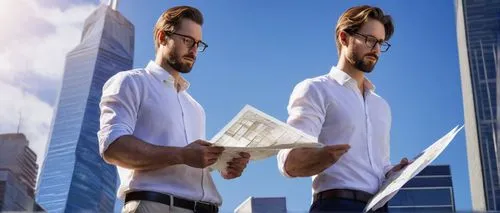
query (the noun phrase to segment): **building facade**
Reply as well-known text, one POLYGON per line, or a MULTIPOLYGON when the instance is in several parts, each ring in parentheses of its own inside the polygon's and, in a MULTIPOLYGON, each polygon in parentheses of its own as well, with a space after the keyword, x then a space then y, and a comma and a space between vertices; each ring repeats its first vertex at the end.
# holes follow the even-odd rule
POLYGON ((0 212, 45 212, 44 209, 35 202, 35 199, 32 193, 33 189, 28 186, 23 182, 17 178, 17 176, 14 172, 9 169, 4 169, 0 168, 0 212))
POLYGON ((455 207, 454 194, 451 173, 449 165, 430 165, 425 168, 418 174, 404 185, 401 189, 389 202, 389 212, 402 212, 406 213, 429 212, 443 213, 450 212, 455 212, 455 207))
POLYGON ((499 72, 500 46, 500 1, 494 0, 455 0, 458 51, 459 56, 464 112, 467 147, 468 166, 470 177, 470 186, 473 210, 478 211, 500 211, 500 192, 498 163, 499 165, 499 158, 497 150, 498 144, 498 126, 499 118, 497 113, 500 87, 497 76, 499 72))
POLYGON ((286 198, 284 197, 248 197, 245 201, 240 204, 234 211, 236 213, 285 213, 287 212, 286 203, 286 198))
POLYGON ((45 160, 43 164, 37 191, 37 202, 49 212, 113 212, 116 198, 116 186, 117 174, 116 167, 105 163, 99 155, 97 133, 99 129, 99 104, 103 85, 112 76, 120 71, 131 69, 133 64, 134 40, 134 26, 123 16, 117 10, 103 4, 86 19, 84 26, 80 44, 67 54, 61 91, 56 109, 45 160))
POLYGON ((29 142, 23 133, 11 133, 7 134, 0 134, 0 169, 10 170, 16 177, 19 181, 26 185, 29 194, 32 198, 34 195, 34 191, 36 184, 36 179, 38 170, 38 166, 36 163, 37 156, 29 147, 29 142))
POLYGON ((14 211, 37 212, 41 212, 45 211, 35 202, 34 192, 38 168, 36 161, 37 156, 29 147, 29 142, 23 133, 10 133, 8 134, 0 134, 0 212, 14 211))

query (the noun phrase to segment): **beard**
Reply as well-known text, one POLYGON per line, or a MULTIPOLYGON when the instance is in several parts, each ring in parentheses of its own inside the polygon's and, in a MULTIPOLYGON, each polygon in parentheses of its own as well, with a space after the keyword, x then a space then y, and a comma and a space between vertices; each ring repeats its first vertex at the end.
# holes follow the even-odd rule
POLYGON ((169 53, 167 60, 168 65, 170 66, 177 71, 181 73, 189 73, 191 70, 196 60, 196 58, 195 56, 191 54, 187 54, 181 57, 180 55, 175 52, 177 51, 173 51, 169 53), (187 57, 192 59, 194 61, 191 64, 187 62, 182 62, 182 57, 187 57))
POLYGON ((357 52, 352 52, 351 57, 350 56, 352 62, 351 62, 353 66, 357 69, 363 71, 361 72, 369 73, 373 70, 375 66, 378 61, 378 56, 374 54, 369 53, 363 56, 364 57, 359 57, 359 54, 355 53, 357 52), (370 61, 372 60, 365 60, 366 55, 367 56, 371 56, 375 58, 376 60, 373 62, 370 61))

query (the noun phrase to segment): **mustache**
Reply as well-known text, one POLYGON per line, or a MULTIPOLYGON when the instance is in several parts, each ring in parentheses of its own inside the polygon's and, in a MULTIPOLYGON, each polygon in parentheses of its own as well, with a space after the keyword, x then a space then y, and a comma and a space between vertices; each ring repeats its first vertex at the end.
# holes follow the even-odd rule
POLYGON ((194 62, 196 60, 196 56, 193 54, 189 54, 182 56, 185 58, 189 58, 193 60, 194 62))
POLYGON ((371 53, 367 54, 363 57, 369 56, 374 57, 377 61, 379 57, 375 54, 369 54, 371 53))

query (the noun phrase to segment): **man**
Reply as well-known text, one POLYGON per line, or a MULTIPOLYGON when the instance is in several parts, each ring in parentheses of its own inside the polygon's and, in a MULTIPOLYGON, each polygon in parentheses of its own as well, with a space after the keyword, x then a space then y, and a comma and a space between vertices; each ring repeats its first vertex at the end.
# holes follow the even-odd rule
MULTIPOLYGON (((391 17, 384 14, 382 10, 376 7, 366 6, 358 6, 349 9, 339 18, 336 29, 336 39, 339 61, 328 74, 303 81, 294 88, 290 98, 288 107, 289 117, 287 123, 313 136, 318 137, 319 142, 325 145, 321 148, 300 148, 289 150, 282 150, 278 155, 278 166, 282 174, 288 177, 305 177, 312 176, 313 182, 313 203, 310 208, 310 212, 333 211, 348 211, 361 212, 366 205, 368 200, 376 193, 384 180, 389 173, 402 169, 408 162, 407 158, 402 159, 399 165, 391 167, 389 156, 389 140, 391 120, 391 114, 389 106, 386 101, 375 93, 373 84, 365 77, 365 73, 370 73, 375 66, 382 52, 386 52, 390 46, 387 42, 391 36, 394 30, 391 17)), ((379 211, 387 211, 385 207, 379 211)))
MULTIPOLYGON (((214 164, 223 151, 223 147, 214 147, 205 140, 205 111, 187 92, 189 84, 181 75, 189 73, 195 63, 198 52, 203 52, 207 46, 202 40, 202 31, 203 17, 198 9, 186 6, 169 8, 159 18, 154 29, 154 40, 156 52, 155 62, 151 61, 146 68, 120 72, 108 80, 104 87, 100 105, 101 110, 99 138, 100 152, 105 161, 118 166, 121 174, 121 185, 118 195, 126 201, 122 212, 217 212, 222 200, 216 189, 207 167, 214 164)), ((220 173, 224 179, 240 177, 250 157, 248 153, 240 153, 241 157, 235 158, 229 163, 226 171, 220 173)))

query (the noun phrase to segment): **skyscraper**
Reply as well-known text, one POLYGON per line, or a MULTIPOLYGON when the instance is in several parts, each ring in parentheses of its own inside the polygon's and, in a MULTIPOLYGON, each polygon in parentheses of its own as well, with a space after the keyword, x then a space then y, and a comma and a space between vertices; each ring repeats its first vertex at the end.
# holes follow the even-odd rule
POLYGON ((455 4, 456 10, 457 36, 463 98, 468 160, 470 183, 473 210, 481 211, 488 210, 500 210, 499 160, 498 143, 498 124, 499 118, 497 113, 499 96, 497 94, 499 90, 497 76, 499 72, 500 22, 500 0, 456 0, 455 4))
POLYGON ((430 165, 423 169, 420 173, 405 184, 389 202, 389 212, 394 213, 417 213, 424 212, 446 213, 455 212, 454 192, 453 187, 450 166, 448 165, 430 165))
POLYGON ((38 167, 36 163, 36 155, 29 147, 29 143, 27 139, 24 134, 20 133, 11 133, 9 134, 0 134, 0 168, 3 169, 10 170, 16 177, 19 181, 26 185, 29 195, 34 196, 34 192, 38 167))
POLYGON ((35 202, 34 195, 34 191, 38 167, 36 163, 36 155, 29 147, 29 142, 23 133, 10 133, 8 134, 0 134, 0 212, 7 211, 27 211, 29 212, 38 211, 42 212, 44 210, 35 202))
POLYGON ((248 197, 245 201, 240 204, 234 211, 236 213, 285 213, 287 212, 286 203, 286 198, 284 197, 248 197))
POLYGON ((44 211, 35 201, 33 194, 33 189, 29 187, 23 182, 19 180, 16 174, 15 174, 9 169, 0 168, 0 212, 42 212, 44 211))
POLYGON ((48 146, 37 189, 37 201, 49 212, 113 212, 116 196, 116 188, 117 172, 115 167, 104 162, 99 154, 98 147, 97 132, 99 128, 99 104, 103 84, 113 75, 120 71, 131 69, 133 64, 134 38, 134 26, 115 9, 106 5, 100 5, 85 21, 80 44, 67 54, 62 85, 48 146))

